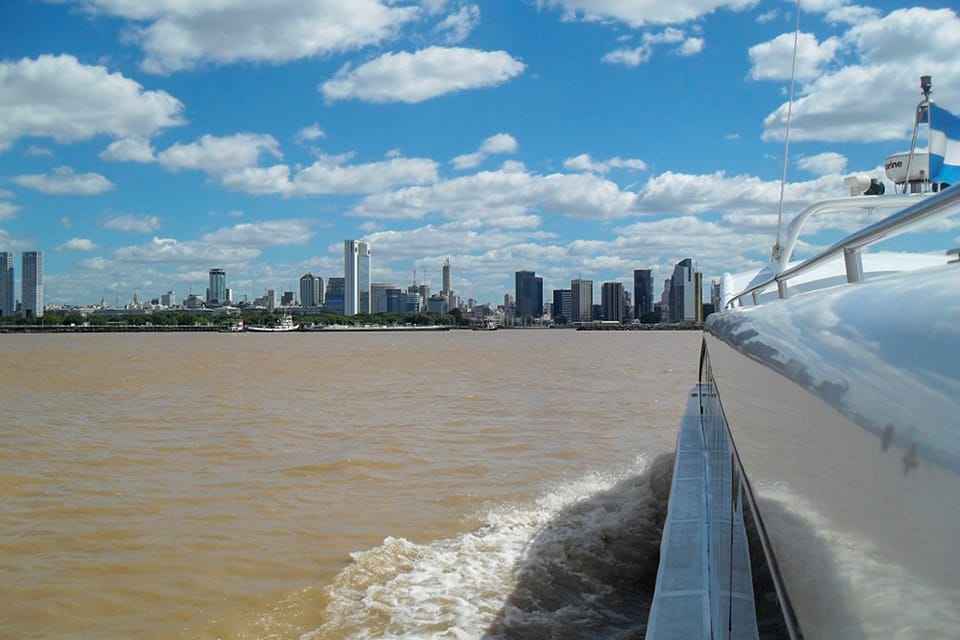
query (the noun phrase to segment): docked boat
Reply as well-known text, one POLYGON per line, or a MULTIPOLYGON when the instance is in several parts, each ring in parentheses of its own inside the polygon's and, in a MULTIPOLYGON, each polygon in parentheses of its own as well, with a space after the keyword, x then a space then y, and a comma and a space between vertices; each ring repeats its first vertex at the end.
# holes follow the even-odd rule
POLYGON ((280 332, 288 332, 300 330, 300 325, 295 323, 291 315, 283 315, 276 325, 268 326, 248 326, 246 330, 253 332, 267 332, 271 333, 280 332))
POLYGON ((930 122, 931 156, 913 152, 888 163, 888 175, 902 192, 884 195, 876 180, 848 179, 852 196, 814 204, 796 218, 783 242, 778 238, 769 265, 756 275, 724 277, 723 310, 710 316, 704 327, 698 382, 691 389, 679 436, 655 595, 646 638, 760 638, 754 586, 761 571, 772 584, 780 617, 778 634, 792 638, 960 638, 960 322, 960 250, 949 246, 911 258, 876 251, 880 242, 918 229, 951 229, 954 239, 960 212, 960 184, 949 186, 960 166, 949 167, 953 151, 935 154, 937 117, 926 77, 916 123, 930 122), (803 262, 790 263, 793 246, 805 221, 818 213, 892 209, 891 213, 803 262), (936 157, 948 173, 935 171, 936 157))
POLYGON ((359 325, 337 324, 330 324, 311 327, 305 330, 313 331, 336 332, 392 332, 396 333, 413 332, 425 332, 448 331, 452 328, 448 325, 359 325))
POLYGON ((222 326, 219 330, 220 333, 240 333, 244 331, 244 323, 242 319, 237 320, 229 323, 222 326))

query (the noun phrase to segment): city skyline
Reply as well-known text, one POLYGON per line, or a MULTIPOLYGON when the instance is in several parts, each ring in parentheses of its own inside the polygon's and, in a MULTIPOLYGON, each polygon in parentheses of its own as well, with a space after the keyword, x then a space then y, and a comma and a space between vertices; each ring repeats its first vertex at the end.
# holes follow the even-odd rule
MULTIPOLYGON (((575 0, 484 4, 461 0, 358 0, 352 3, 286 2, 248 7, 229 2, 129 4, 99 0, 9 1, 0 29, 0 252, 44 251, 44 293, 47 304, 83 304, 177 293, 204 295, 211 267, 227 270, 235 299, 261 297, 267 289, 297 291, 304 272, 339 278, 344 237, 376 247, 376 280, 407 284, 415 271, 441 290, 440 264, 447 258, 457 267, 453 287, 461 298, 495 301, 514 288, 515 270, 535 270, 546 292, 567 287, 576 273, 600 283, 617 280, 631 293, 634 269, 649 269, 658 289, 680 259, 695 256, 706 282, 765 265, 776 236, 794 22, 793 2, 747 2, 597 3, 575 0), (208 24, 220 25, 223 39, 205 37, 208 24)), ((920 74, 932 75, 936 103, 960 111, 960 16, 939 4, 831 0, 805 5, 798 42, 797 82, 784 208, 786 220, 811 201, 844 194, 843 175, 859 171, 882 180, 885 157, 908 147, 920 74)), ((803 258, 866 220, 864 216, 824 217, 797 250, 803 258)), ((944 231, 960 244, 956 225, 944 231)))
MULTIPOLYGON (((211 307, 228 306, 263 298, 271 293, 278 296, 293 294, 298 306, 323 306, 330 287, 336 289, 334 307, 347 309, 347 274, 351 260, 357 270, 356 283, 359 291, 360 255, 361 249, 366 255, 365 273, 364 277, 368 287, 371 313, 375 313, 374 290, 378 287, 418 287, 421 291, 430 292, 432 280, 426 272, 420 272, 421 277, 427 276, 418 284, 416 272, 410 284, 374 281, 370 258, 372 252, 369 244, 352 240, 344 240, 344 259, 342 275, 325 277, 307 272, 298 277, 296 285, 289 287, 266 287, 261 296, 236 295, 232 287, 227 286, 227 272, 219 266, 207 269, 207 285, 202 298, 190 290, 178 299, 174 290, 166 290, 162 293, 135 291, 125 298, 116 297, 113 306, 121 307, 135 300, 159 300, 162 307, 190 306, 189 298, 194 297, 211 307), (311 304, 315 299, 319 304, 311 304)), ((524 291, 535 295, 541 309, 547 301, 546 290, 553 296, 561 289, 569 294, 572 289, 559 287, 544 288, 543 279, 533 271, 515 271, 514 276, 514 287, 511 297, 520 301, 520 278, 523 273, 524 291)), ((23 291, 20 277, 15 277, 13 252, 0 252, 0 273, 3 279, 0 283, 0 295, 4 294, 5 281, 10 280, 11 309, 18 309, 22 304, 22 296, 15 295, 17 291, 23 291)), ((454 308, 454 299, 464 303, 468 299, 475 300, 477 304, 498 306, 493 300, 481 300, 471 296, 458 296, 453 286, 451 261, 446 257, 440 267, 442 287, 436 295, 448 299, 448 308, 454 308)), ((589 283, 591 290, 589 300, 600 299, 595 293, 602 294, 603 286, 612 282, 584 279, 580 273, 574 282, 589 283)), ((49 306, 86 307, 95 306, 101 303, 111 306, 105 297, 98 301, 90 301, 79 304, 49 306)), ((633 272, 633 295, 637 294, 637 273, 651 274, 651 269, 640 269, 633 272)), ((630 291, 623 283, 623 278, 616 280, 626 294, 630 291)), ((39 254, 42 271, 42 251, 23 252, 25 254, 39 254)), ((683 262, 696 266, 696 260, 684 258, 683 262)), ((701 282, 701 289, 717 283, 701 282)), ((16 313, 4 314, 0 305, 0 316, 16 316, 16 313)), ((520 315, 535 315, 526 312, 530 310, 525 307, 520 315)), ((649 312, 654 306, 651 293, 649 312)), ((634 304, 631 300, 631 313, 635 313, 634 304)), ((500 298, 504 293, 511 295, 509 290, 495 297, 500 298)), ((40 294, 42 298, 42 272, 40 294)), ((656 289, 650 282, 652 293, 656 289)))

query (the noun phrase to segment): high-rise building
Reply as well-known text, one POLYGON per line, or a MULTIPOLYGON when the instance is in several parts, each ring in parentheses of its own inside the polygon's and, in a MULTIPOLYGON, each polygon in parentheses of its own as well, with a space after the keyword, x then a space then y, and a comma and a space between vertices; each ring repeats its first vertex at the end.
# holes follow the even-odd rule
POLYGON ((451 267, 450 260, 446 259, 443 264, 442 269, 442 288, 444 293, 448 293, 452 292, 451 283, 451 267))
POLYGON ((0 317, 11 317, 15 315, 16 308, 15 304, 14 265, 14 256, 12 252, 0 252, 0 317))
POLYGON ((344 315, 367 314, 371 312, 370 298, 371 274, 371 250, 367 243, 354 240, 344 240, 344 315))
POLYGON ((401 311, 405 313, 419 313, 423 311, 423 302, 419 289, 416 285, 411 285, 404 294, 400 298, 401 311))
POLYGON ((447 299, 447 303, 448 311, 457 308, 459 303, 455 294, 452 288, 452 268, 449 259, 445 259, 442 268, 442 286, 441 295, 447 299))
POLYGON ((177 304, 175 292, 171 290, 161 295, 160 302, 162 306, 167 307, 171 307, 177 304))
POLYGON ((652 272, 650 269, 639 269, 633 271, 634 297, 634 317, 640 319, 644 314, 648 314, 653 311, 654 299, 652 272))
POLYGON ((702 297, 703 276, 702 272, 696 271, 694 274, 694 303, 695 307, 694 320, 698 322, 702 322, 704 318, 703 310, 702 297))
POLYGON ((542 278, 535 275, 534 271, 517 271, 515 277, 516 311, 514 315, 518 318, 530 317, 539 318, 543 312, 543 301, 542 278))
POLYGON ((321 303, 321 279, 309 272, 302 275, 299 280, 300 296, 300 304, 304 307, 318 307, 321 303))
POLYGON ((556 320, 562 317, 567 323, 571 321, 571 289, 556 289, 553 291, 552 318, 556 320))
POLYGON ((571 281, 571 322, 576 323, 580 323, 591 322, 593 318, 593 284, 592 280, 576 279, 571 281))
POLYGON ((446 296, 439 294, 435 294, 428 299, 426 303, 426 309, 428 313, 446 314, 449 311, 446 296))
POLYGON ((371 283, 371 314, 383 313, 388 311, 387 295, 387 291, 394 288, 393 284, 383 283, 371 283))
POLYGON ((624 288, 622 282, 604 282, 601 287, 601 311, 603 320, 622 322, 625 314, 624 305, 624 288))
POLYGON ((405 300, 405 293, 400 288, 394 287, 386 288, 385 294, 386 298, 387 313, 398 313, 402 311, 403 307, 403 300, 405 300))
POLYGON ((696 319, 696 304, 694 275, 692 259, 686 257, 675 265, 671 279, 669 307, 669 318, 671 322, 692 321, 696 319))
POLYGON ((22 308, 24 317, 41 318, 44 314, 43 263, 43 256, 41 251, 22 252, 22 308))
POLYGON ((324 303, 324 309, 344 314, 345 289, 345 279, 340 277, 332 277, 328 279, 324 303))
POLYGON ((229 300, 227 292, 225 276, 225 270, 218 268, 213 268, 209 270, 209 282, 206 299, 207 304, 213 306, 220 306, 228 304, 229 300))

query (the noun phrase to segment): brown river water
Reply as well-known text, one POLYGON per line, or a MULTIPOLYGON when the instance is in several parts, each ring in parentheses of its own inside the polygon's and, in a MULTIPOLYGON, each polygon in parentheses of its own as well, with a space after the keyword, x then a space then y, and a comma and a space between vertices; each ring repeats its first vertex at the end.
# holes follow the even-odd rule
POLYGON ((446 638, 573 637, 636 627, 643 617, 642 594, 655 575, 659 532, 652 523, 662 506, 648 484, 655 457, 672 450, 688 389, 696 382, 699 332, 578 332, 566 330, 505 330, 496 332, 384 333, 0 335, 0 638, 446 638))

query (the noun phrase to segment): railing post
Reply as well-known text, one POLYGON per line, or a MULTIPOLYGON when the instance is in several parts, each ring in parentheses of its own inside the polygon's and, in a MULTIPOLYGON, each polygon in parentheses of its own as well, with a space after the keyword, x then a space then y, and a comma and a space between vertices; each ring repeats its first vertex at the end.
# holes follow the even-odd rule
POLYGON ((789 296, 789 294, 786 280, 782 280, 778 279, 777 282, 778 294, 780 299, 787 299, 789 296))
POLYGON ((863 270, 861 254, 859 249, 847 247, 843 249, 843 253, 847 282, 850 283, 857 283, 863 281, 863 270))

